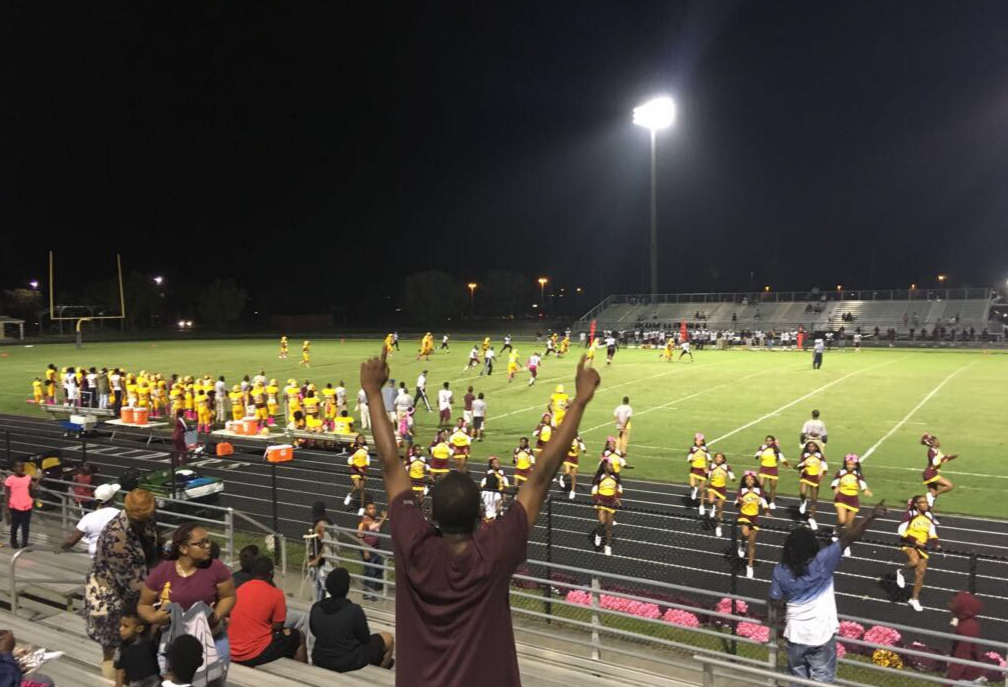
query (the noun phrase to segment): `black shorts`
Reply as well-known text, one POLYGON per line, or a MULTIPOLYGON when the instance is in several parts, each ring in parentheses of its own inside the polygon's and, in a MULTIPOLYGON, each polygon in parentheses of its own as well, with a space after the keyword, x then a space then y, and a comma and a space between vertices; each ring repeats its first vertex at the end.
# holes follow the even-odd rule
POLYGON ((481 429, 484 421, 484 417, 480 416, 474 416, 473 419, 473 427, 477 430, 481 429))
POLYGON ((284 658, 293 658, 301 645, 301 636, 299 631, 295 629, 289 629, 289 635, 284 628, 273 632, 272 640, 268 646, 257 656, 250 659, 241 661, 235 660, 235 663, 252 668, 284 658))

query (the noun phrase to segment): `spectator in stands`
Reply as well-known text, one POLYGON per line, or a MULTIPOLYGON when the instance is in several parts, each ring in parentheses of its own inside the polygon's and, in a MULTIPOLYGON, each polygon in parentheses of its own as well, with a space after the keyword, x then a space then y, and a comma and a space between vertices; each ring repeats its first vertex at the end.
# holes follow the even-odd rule
POLYGON ((20 687, 24 684, 53 686, 54 682, 49 678, 37 672, 32 673, 29 678, 24 678, 20 665, 13 655, 16 643, 15 635, 9 630, 0 630, 0 687, 20 687))
POLYGON ((12 465, 12 473, 4 481, 5 498, 4 502, 6 506, 5 519, 10 525, 10 540, 12 548, 18 549, 17 536, 19 528, 21 532, 21 547, 28 547, 30 521, 34 506, 34 494, 43 475, 41 470, 36 471, 35 476, 30 476, 25 473, 25 464, 23 460, 17 458, 12 465))
MULTIPOLYGON (((536 466, 506 513, 491 525, 479 530, 480 490, 468 475, 452 472, 437 482, 431 491, 433 526, 424 516, 413 497, 410 479, 398 456, 391 426, 373 414, 372 427, 382 468, 390 511, 397 587, 395 620, 403 635, 409 638, 399 655, 399 675, 410 683, 448 687, 478 685, 485 687, 520 684, 508 596, 510 577, 526 556, 528 536, 554 478, 573 441, 585 409, 601 379, 582 357, 577 369, 575 398, 570 400, 564 420, 539 456, 536 466)), ((361 365, 361 382, 373 407, 389 374, 383 347, 380 358, 372 358, 361 365)))
POLYGON ((162 683, 162 687, 191 687, 197 671, 203 664, 203 645, 195 636, 184 634, 176 638, 169 647, 166 655, 169 677, 162 683))
POLYGON ((73 500, 82 514, 92 509, 94 505, 92 501, 93 495, 93 475, 94 471, 91 465, 87 463, 83 463, 74 473, 71 479, 74 485, 71 489, 73 496, 73 500))
POLYGON ((307 545, 309 559, 307 564, 311 575, 315 583, 316 600, 324 599, 326 594, 325 583, 326 578, 333 565, 331 558, 333 554, 330 545, 324 543, 329 537, 326 527, 333 524, 327 513, 326 504, 322 501, 316 501, 311 508, 312 527, 307 539, 307 545))
MULTIPOLYGON (((974 640, 980 639, 980 626, 977 618, 983 609, 982 603, 974 595, 964 591, 959 591, 948 604, 953 617, 952 624, 955 628, 955 634, 961 638, 954 642, 950 651, 950 657, 984 663, 983 650, 974 640)), ((974 681, 984 675, 983 669, 949 662, 946 679, 965 682, 974 681)))
MULTIPOLYGON (((384 586, 384 570, 383 566, 384 560, 380 552, 380 539, 377 535, 387 519, 387 512, 383 511, 379 517, 376 505, 370 498, 365 506, 364 513, 358 527, 359 532, 358 536, 364 548, 360 551, 364 562, 364 575, 370 579, 364 582, 365 589, 377 593, 382 593, 384 586)), ((377 597, 365 592, 364 596, 365 600, 377 600, 377 597)))
POLYGON ((121 643, 119 627, 124 608, 136 605, 144 578, 156 562, 159 550, 155 520, 156 503, 152 493, 142 489, 132 489, 125 498, 123 511, 110 521, 99 535, 91 567, 86 580, 84 598, 84 612, 88 636, 102 646, 103 654, 102 674, 105 678, 114 679, 115 675, 112 660, 114 651, 121 643))
POLYGON ((834 572, 842 559, 844 549, 861 538, 873 521, 887 512, 883 501, 875 506, 870 514, 840 532, 838 540, 821 549, 815 533, 805 526, 795 527, 784 542, 782 560, 773 570, 768 605, 772 622, 783 617, 785 624, 783 635, 787 641, 788 668, 792 675, 828 683, 834 683, 837 660, 835 634, 839 628, 833 582, 834 572))
POLYGON ((255 545, 247 545, 240 550, 239 557, 240 569, 233 574, 236 590, 241 587, 244 583, 252 579, 252 564, 259 555, 259 548, 255 545))
POLYGON ((115 653, 113 662, 116 673, 115 683, 117 687, 156 687, 161 684, 160 671, 157 658, 157 648, 148 631, 148 627, 137 613, 135 606, 124 610, 120 622, 119 631, 121 644, 115 653))
POLYGON ((234 583, 230 570, 219 560, 211 557, 211 540, 207 531, 196 523, 189 522, 181 524, 173 533, 168 559, 154 568, 144 581, 137 607, 142 619, 156 628, 169 624, 171 617, 167 604, 178 604, 184 612, 200 601, 214 610, 208 614, 208 624, 213 634, 218 654, 225 663, 230 659, 225 623, 235 603, 236 595, 234 583))
POLYGON ((236 602, 231 614, 228 630, 232 660, 248 667, 255 667, 283 658, 291 658, 306 663, 305 639, 298 630, 284 627, 287 617, 285 594, 273 584, 274 566, 270 557, 258 556, 252 564, 253 578, 236 591, 236 602))
MULTIPOLYGON (((330 596, 313 604, 310 613, 310 629, 315 638, 312 654, 312 664, 341 673, 361 669, 369 664, 391 669, 393 662, 394 637, 389 632, 370 633, 366 617, 362 608, 347 599, 350 585, 350 576, 345 568, 335 568, 326 576, 325 587, 330 596)), ((463 635, 459 635, 459 642, 468 645, 463 635)), ((420 674, 419 670, 410 677, 414 680, 420 674)))
POLYGON ((87 545, 89 555, 93 558, 95 554, 99 535, 107 524, 120 513, 120 509, 115 506, 114 498, 120 489, 120 484, 102 484, 94 490, 94 497, 96 508, 82 517, 77 524, 74 530, 55 552, 68 551, 83 539, 87 545))
POLYGON ((395 403, 396 393, 395 380, 389 380, 388 385, 382 389, 382 406, 388 418, 389 422, 396 423, 395 403))

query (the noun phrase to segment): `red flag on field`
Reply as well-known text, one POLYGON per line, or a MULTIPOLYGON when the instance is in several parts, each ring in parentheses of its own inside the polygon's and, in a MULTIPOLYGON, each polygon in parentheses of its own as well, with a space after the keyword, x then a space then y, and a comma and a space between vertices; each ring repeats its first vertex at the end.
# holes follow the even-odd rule
POLYGON ((590 329, 588 339, 589 346, 595 337, 597 322, 594 318, 590 324, 590 329))
POLYGON ((685 321, 682 321, 680 331, 680 341, 688 341, 688 336, 687 325, 685 321))

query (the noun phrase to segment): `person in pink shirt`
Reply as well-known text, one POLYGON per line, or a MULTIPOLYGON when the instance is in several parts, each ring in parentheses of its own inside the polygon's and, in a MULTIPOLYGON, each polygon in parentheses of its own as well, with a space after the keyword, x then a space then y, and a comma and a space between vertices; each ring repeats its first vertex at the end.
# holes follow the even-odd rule
POLYGON ((11 526, 11 546, 18 549, 17 536, 19 528, 21 532, 21 548, 28 546, 29 528, 31 516, 34 505, 34 495, 41 477, 40 471, 33 477, 25 474, 25 465, 23 460, 15 460, 12 466, 12 474, 8 476, 4 482, 6 501, 5 521, 11 526))

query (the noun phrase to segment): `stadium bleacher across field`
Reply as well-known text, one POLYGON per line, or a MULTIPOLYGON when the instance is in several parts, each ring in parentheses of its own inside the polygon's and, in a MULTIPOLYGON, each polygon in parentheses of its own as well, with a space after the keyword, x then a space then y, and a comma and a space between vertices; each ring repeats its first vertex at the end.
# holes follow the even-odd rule
POLYGON ((974 328, 979 332, 989 325, 988 318, 997 293, 992 289, 980 289, 893 291, 719 293, 610 296, 580 319, 576 328, 587 330, 594 319, 598 330, 628 330, 678 326, 681 322, 700 323, 711 329, 779 329, 803 326, 808 331, 836 330, 844 326, 847 331, 895 328, 900 335, 935 326, 956 327, 960 330, 974 328))

